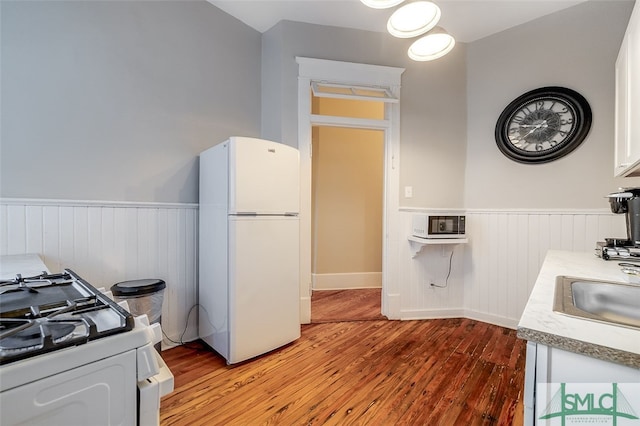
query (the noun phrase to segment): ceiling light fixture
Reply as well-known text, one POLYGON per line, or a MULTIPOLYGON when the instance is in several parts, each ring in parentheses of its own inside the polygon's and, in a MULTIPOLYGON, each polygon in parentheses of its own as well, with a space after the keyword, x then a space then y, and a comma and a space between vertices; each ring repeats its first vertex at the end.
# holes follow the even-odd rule
POLYGON ((362 3, 369 7, 376 9, 384 9, 393 7, 403 2, 405 0, 360 0, 362 3))
POLYGON ((388 32, 395 37, 404 38, 409 38, 418 36, 425 33, 434 27, 439 21, 441 14, 440 8, 435 4, 429 1, 417 1, 405 5, 397 9, 391 16, 388 21, 387 26, 388 32))
POLYGON ((440 58, 450 52, 455 45, 455 39, 450 35, 441 27, 436 27, 425 36, 415 41, 410 47, 408 51, 408 56, 415 61, 428 61, 440 58))

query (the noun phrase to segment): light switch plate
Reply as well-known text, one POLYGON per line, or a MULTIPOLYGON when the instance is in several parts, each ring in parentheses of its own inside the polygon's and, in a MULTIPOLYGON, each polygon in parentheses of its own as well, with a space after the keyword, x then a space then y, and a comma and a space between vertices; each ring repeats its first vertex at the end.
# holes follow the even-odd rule
POLYGON ((412 198, 412 186, 405 186, 404 188, 405 198, 412 198))

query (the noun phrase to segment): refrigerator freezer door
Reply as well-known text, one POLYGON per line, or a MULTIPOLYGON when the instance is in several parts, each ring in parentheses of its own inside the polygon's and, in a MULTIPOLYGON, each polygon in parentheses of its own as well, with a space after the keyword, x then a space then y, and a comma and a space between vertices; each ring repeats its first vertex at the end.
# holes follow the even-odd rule
POLYGON ((232 137, 229 142, 229 214, 247 213, 268 214, 299 213, 299 154, 297 149, 279 143, 258 139, 242 137, 232 137))
POLYGON ((231 217, 229 223, 229 305, 230 349, 227 361, 232 364, 255 357, 300 338, 299 290, 299 223, 297 217, 231 217))

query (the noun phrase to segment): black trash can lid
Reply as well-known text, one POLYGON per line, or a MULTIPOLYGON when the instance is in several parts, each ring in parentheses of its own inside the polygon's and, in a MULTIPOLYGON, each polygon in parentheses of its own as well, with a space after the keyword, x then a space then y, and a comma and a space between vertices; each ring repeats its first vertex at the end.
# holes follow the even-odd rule
POLYGON ((166 285, 164 281, 159 279, 141 279, 137 280, 124 281, 114 284, 111 288, 112 293, 116 296, 139 296, 154 293, 164 289, 166 285))

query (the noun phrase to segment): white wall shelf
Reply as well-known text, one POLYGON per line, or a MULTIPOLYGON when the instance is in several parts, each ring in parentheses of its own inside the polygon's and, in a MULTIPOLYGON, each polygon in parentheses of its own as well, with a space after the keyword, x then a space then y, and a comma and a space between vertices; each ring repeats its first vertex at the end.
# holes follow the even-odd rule
POLYGON ((430 239, 409 236, 408 239, 410 246, 412 257, 415 258, 420 251, 427 245, 437 245, 460 244, 464 244, 468 243, 468 238, 461 238, 439 239, 434 238, 430 239))

